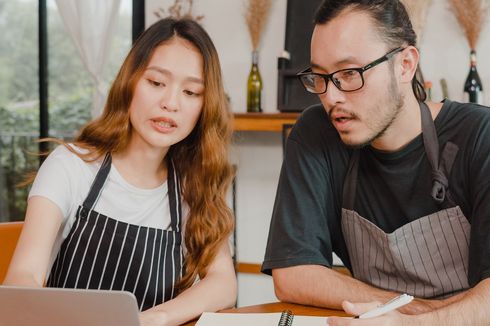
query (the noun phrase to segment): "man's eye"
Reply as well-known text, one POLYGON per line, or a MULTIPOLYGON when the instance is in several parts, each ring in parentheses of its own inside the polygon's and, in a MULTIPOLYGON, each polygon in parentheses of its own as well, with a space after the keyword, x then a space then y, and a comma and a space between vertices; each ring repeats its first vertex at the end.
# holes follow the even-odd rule
POLYGON ((342 71, 339 77, 342 78, 352 78, 357 76, 358 74, 358 72, 354 70, 344 70, 346 71, 342 71))

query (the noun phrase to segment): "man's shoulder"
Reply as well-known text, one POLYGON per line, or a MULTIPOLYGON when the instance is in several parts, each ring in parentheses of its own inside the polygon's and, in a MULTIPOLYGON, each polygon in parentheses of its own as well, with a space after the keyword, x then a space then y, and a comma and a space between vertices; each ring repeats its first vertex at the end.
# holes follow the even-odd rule
POLYGON ((327 113, 324 108, 321 104, 317 104, 309 107, 303 111, 301 115, 298 119, 293 130, 292 135, 293 139, 307 139, 313 137, 316 139, 320 138, 324 138, 339 137, 337 132, 330 121, 327 113))
POLYGON ((468 118, 474 120, 485 119, 490 119, 490 107, 474 103, 463 103, 455 101, 446 100, 443 105, 443 108, 446 113, 446 117, 450 119, 457 117, 461 117, 468 118))
POLYGON ((461 103, 459 102, 446 100, 440 114, 440 119, 436 119, 435 123, 438 129, 459 133, 460 132, 468 133, 468 131, 481 132, 490 132, 490 107, 485 106, 473 103, 461 103))
POLYGON ((297 122, 301 122, 303 124, 310 124, 315 123, 319 121, 328 121, 328 116, 322 104, 316 104, 306 108, 302 113, 297 122))

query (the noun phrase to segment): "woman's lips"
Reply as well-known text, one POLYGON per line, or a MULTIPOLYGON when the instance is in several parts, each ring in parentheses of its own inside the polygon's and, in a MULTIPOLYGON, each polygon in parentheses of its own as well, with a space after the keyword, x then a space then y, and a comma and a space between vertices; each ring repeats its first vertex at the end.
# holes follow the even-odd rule
POLYGON ((174 120, 168 118, 163 117, 159 118, 151 119, 151 122, 154 129, 161 133, 169 133, 176 129, 177 125, 174 120))

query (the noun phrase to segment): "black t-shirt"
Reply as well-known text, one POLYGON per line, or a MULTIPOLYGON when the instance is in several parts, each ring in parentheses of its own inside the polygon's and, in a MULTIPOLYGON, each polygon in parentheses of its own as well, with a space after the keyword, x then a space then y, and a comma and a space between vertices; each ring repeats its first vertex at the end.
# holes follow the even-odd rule
MULTIPOLYGON (((262 272, 270 274, 272 269, 307 264, 332 266, 332 252, 336 253, 347 267, 351 266, 341 227, 342 188, 352 150, 345 147, 322 106, 315 106, 304 112, 289 135, 274 206, 266 252, 262 272)), ((459 149, 449 176, 449 190, 455 203, 460 206, 471 225, 471 235, 469 253, 469 282, 472 287, 481 280, 490 276, 490 108, 472 104, 463 104, 446 100, 440 112, 434 121, 441 149, 448 140, 457 145, 459 149)), ((432 181, 430 165, 425 153, 421 134, 397 152, 382 152, 368 145, 360 150, 359 172, 354 210, 388 233, 412 221, 443 209, 431 198, 432 181)))

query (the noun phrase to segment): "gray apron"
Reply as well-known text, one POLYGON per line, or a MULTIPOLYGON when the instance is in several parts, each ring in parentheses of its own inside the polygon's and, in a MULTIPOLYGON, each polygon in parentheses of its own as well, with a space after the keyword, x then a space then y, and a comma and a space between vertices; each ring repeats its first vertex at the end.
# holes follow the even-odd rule
POLYGON ((171 230, 148 227, 125 223, 99 213, 94 208, 111 169, 111 155, 107 154, 93 182, 88 195, 77 211, 75 223, 63 243, 52 267, 46 286, 50 287, 113 290, 122 290, 132 292, 136 297, 140 310, 145 310, 177 296, 175 284, 182 277, 183 269, 182 235, 181 231, 182 215, 180 189, 180 183, 173 162, 169 161, 168 176, 168 192, 171 220, 171 230))
POLYGON ((387 234, 377 226, 354 211, 359 157, 359 150, 354 151, 349 163, 349 167, 344 183, 342 215, 341 225, 351 263, 352 273, 355 278, 379 288, 397 292, 401 292, 424 298, 432 298, 450 295, 469 288, 468 277, 468 259, 470 235, 470 224, 458 205, 454 205, 448 190, 448 176, 458 150, 455 144, 448 142, 445 146, 439 161, 439 145, 433 120, 429 109, 425 103, 421 103, 422 129, 425 151, 431 166, 433 179, 432 198, 445 209, 422 217, 400 227, 391 233, 387 234))

